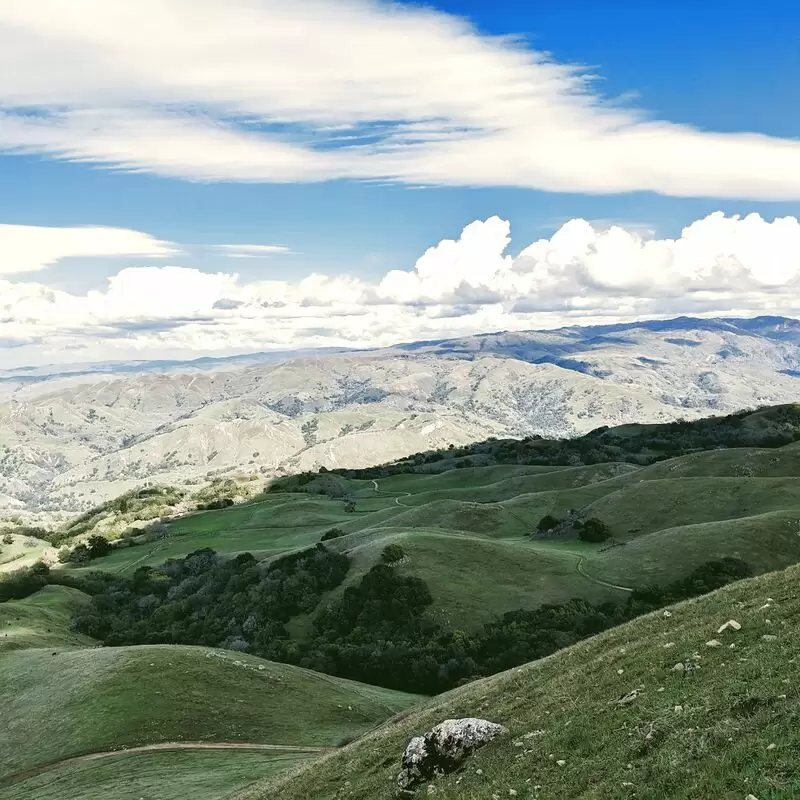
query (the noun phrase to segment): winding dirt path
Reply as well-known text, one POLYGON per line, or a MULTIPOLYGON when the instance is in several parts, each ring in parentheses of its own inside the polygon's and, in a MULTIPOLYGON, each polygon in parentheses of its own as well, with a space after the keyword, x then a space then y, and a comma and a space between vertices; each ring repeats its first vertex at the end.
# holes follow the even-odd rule
POLYGON ((337 748, 317 747, 236 742, 167 742, 93 753, 73 757, 43 765, 0 778, 0 785, 9 785, 66 766, 88 762, 111 757, 155 751, 188 750, 238 750, 261 751, 280 753, 295 753, 324 754, 333 751, 337 748))
POLYGON ((628 592, 634 592, 633 588, 604 581, 586 573, 583 567, 585 559, 585 557, 581 556, 576 565, 577 572, 583 577, 599 585, 617 590, 628 592))

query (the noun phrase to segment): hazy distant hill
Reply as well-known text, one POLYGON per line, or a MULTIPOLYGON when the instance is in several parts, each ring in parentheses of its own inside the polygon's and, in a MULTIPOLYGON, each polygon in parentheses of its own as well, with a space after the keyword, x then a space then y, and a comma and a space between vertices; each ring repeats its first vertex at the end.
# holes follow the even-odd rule
POLYGON ((800 395, 800 321, 764 316, 753 320, 687 319, 535 332, 489 334, 445 341, 416 343, 381 351, 303 355, 275 361, 275 353, 188 362, 150 362, 6 371, 1 377, 5 391, 0 413, 0 508, 79 510, 147 481, 182 483, 237 470, 272 475, 324 466, 363 466, 392 460, 412 452, 499 436, 563 436, 630 421, 661 421, 793 401, 800 395))

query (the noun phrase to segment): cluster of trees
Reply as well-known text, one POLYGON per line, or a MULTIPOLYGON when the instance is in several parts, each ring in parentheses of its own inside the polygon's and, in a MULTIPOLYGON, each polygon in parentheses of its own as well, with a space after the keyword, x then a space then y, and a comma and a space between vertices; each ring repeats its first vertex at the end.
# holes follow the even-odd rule
POLYGON ((577 512, 572 512, 566 519, 560 519, 548 514, 541 518, 536 529, 539 534, 549 534, 564 535, 576 533, 581 540, 593 543, 600 543, 612 538, 613 532, 609 525, 597 517, 592 517, 582 521, 577 515, 577 512))
POLYGON ((350 568, 347 556, 331 552, 320 543, 313 548, 263 565, 248 553, 226 561, 207 548, 157 567, 141 567, 129 577, 92 573, 68 578, 72 584, 93 595, 91 603, 77 610, 73 627, 110 645, 157 643, 197 644, 234 649, 344 677, 408 691, 436 693, 472 679, 539 658, 596 633, 668 603, 708 591, 750 574, 748 565, 733 558, 706 563, 682 581, 633 593, 627 602, 595 605, 583 600, 510 612, 497 620, 472 631, 450 629, 434 621, 428 612, 433 598, 425 582, 396 568, 405 553, 394 543, 385 548, 380 562, 324 605, 322 595, 342 584, 350 568), (312 617, 302 638, 291 638, 285 625, 292 617, 304 614, 312 617))
POLYGON ((0 602, 25 598, 38 591, 50 582, 51 573, 49 567, 40 561, 32 566, 1 575, 0 576, 0 602))
MULTIPOLYGON (((800 404, 766 408, 759 411, 757 424, 751 424, 752 411, 744 411, 729 415, 648 426, 637 433, 628 428, 624 435, 618 435, 613 428, 605 426, 573 439, 546 439, 535 435, 521 440, 499 440, 494 437, 476 444, 414 454, 398 462, 360 469, 343 469, 327 470, 329 477, 370 480, 406 473, 423 473, 472 465, 514 464, 578 466, 612 462, 625 462, 644 465, 702 450, 722 448, 751 447, 775 448, 800 439, 800 404)), ((278 479, 271 487, 271 491, 319 491, 317 474, 308 472, 301 475, 278 479)))
MULTIPOLYGON (((347 573, 349 562, 346 556, 334 553, 320 546, 290 555, 269 563, 260 563, 249 553, 226 560, 207 547, 180 559, 172 559, 157 567, 140 567, 130 577, 112 576, 110 580, 101 580, 90 604, 78 610, 74 622, 75 629, 111 645, 158 643, 200 644, 252 652, 269 657, 273 641, 287 638, 285 623, 295 615, 312 612, 317 606, 323 593, 339 585, 347 573)), ((91 593, 91 575, 88 581, 77 580, 78 586, 91 593)))
POLYGON ((77 544, 74 548, 62 547, 58 554, 58 558, 61 563, 71 563, 81 565, 86 564, 95 559, 107 555, 112 551, 113 547, 108 539, 98 534, 90 536, 86 542, 77 544))

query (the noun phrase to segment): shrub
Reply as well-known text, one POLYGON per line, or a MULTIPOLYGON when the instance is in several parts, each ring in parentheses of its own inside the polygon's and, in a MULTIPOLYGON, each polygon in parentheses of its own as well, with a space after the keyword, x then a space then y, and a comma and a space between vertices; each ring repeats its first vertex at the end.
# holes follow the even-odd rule
POLYGON ((609 526, 604 522, 597 518, 589 518, 579 527, 579 538, 584 541, 595 543, 599 543, 607 540, 612 537, 612 532, 609 526))
POLYGON ((104 556, 111 552, 113 548, 107 539, 100 535, 94 535, 89 538, 88 543, 89 558, 93 559, 104 556))
POLYGON ((537 530, 540 532, 546 532, 551 530, 558 526, 561 521, 555 517, 547 513, 545 516, 541 518, 537 526, 537 530))
POLYGON ((13 544, 14 542, 14 537, 11 533, 7 533, 3 536, 2 540, 4 544, 13 544))
POLYGON ((392 564, 402 560, 405 556, 405 552, 399 544, 394 543, 390 543, 383 549, 381 557, 383 562, 388 564, 392 564))
POLYGON ((338 528, 332 528, 323 534, 320 541, 327 541, 338 538, 345 535, 345 533, 342 529, 338 528))

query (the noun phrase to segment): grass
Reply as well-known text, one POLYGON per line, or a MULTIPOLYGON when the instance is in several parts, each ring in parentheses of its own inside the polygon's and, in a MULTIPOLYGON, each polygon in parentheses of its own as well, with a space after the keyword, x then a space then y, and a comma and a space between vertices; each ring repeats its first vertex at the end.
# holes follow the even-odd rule
POLYGON ((673 478, 640 482, 601 497, 585 509, 585 515, 598 517, 608 524, 616 536, 625 538, 684 525, 733 519, 784 510, 800 509, 800 478, 712 477, 708 478, 673 478))
POLYGON ((543 603, 560 603, 579 595, 598 602, 619 597, 619 593, 591 582, 577 572, 576 565, 584 546, 575 542, 570 549, 537 545, 526 540, 496 540, 430 530, 394 532, 387 528, 385 537, 372 539, 352 551, 355 560, 354 573, 347 583, 353 582, 379 559, 381 551, 388 542, 393 541, 401 545, 406 554, 401 571, 421 578, 426 582, 433 596, 432 612, 437 620, 455 628, 471 629, 514 609, 535 607, 543 603), (476 580, 488 570, 492 580, 476 580))
POLYGON ((777 511, 750 517, 682 526, 653 532, 628 541, 624 546, 593 553, 587 557, 586 569, 592 576, 611 582, 621 583, 641 588, 651 584, 663 584, 682 578, 697 564, 715 554, 739 558, 749 564, 755 573, 767 572, 800 562, 800 512, 777 511))
MULTIPOLYGON (((609 592, 575 570, 579 556, 586 556, 585 571, 590 577, 628 587, 679 579, 706 561, 726 554, 741 557, 758 573, 800 561, 800 538, 793 535, 791 519, 800 518, 800 449, 788 447, 775 449, 746 448, 695 453, 641 468, 619 462, 569 468, 505 465, 455 469, 433 474, 404 474, 373 480, 348 480, 335 476, 357 499, 356 513, 345 513, 342 500, 300 493, 276 493, 229 509, 193 514, 169 524, 167 539, 120 550, 91 564, 91 568, 130 572, 140 565, 155 565, 206 546, 226 556, 248 551, 263 559, 313 545, 331 527, 341 528, 346 535, 327 544, 354 557, 345 586, 354 583, 376 562, 387 541, 397 540, 410 551, 407 569, 425 580, 434 595, 437 618, 472 628, 506 611, 579 597, 600 600, 609 592), (598 548, 586 548, 573 535, 554 551, 552 543, 528 539, 544 514, 562 518, 573 510, 607 521, 621 546, 598 552, 598 548)), ((308 628, 309 616, 290 621, 289 630, 298 637, 308 628)), ((322 487, 332 477, 325 473, 315 480, 322 487)))
POLYGON ((54 650, 33 649, 5 653, 0 660, 0 700, 3 710, 4 736, 0 738, 0 777, 83 754, 161 742, 187 741, 252 742, 298 746, 334 746, 365 731, 416 701, 417 697, 360 684, 242 654, 200 647, 156 646, 54 650))
POLYGON ((62 800, 140 800, 184 800, 188 797, 198 800, 224 800, 231 792, 300 764, 310 756, 297 753, 276 754, 242 751, 174 751, 116 755, 102 760, 67 765, 4 787, 3 800, 62 800))
POLYGON ((731 585, 714 593, 673 607, 669 617, 660 611, 613 629, 544 659, 474 683, 438 697, 349 746, 285 778, 269 779, 236 794, 236 800, 334 800, 388 800, 395 797, 394 781, 407 740, 449 717, 479 716, 504 724, 510 731, 471 756, 461 771, 435 780, 435 796, 444 800, 485 800, 492 797, 603 800, 685 798, 741 800, 750 793, 762 800, 790 800, 800 793, 795 762, 800 746, 800 694, 797 683, 800 648, 800 599, 797 592, 800 569, 794 568, 731 585), (671 667, 698 653, 700 668, 688 677, 671 667), (741 630, 716 633, 719 626, 732 617, 742 624, 741 630), (721 648, 705 646, 713 637, 723 641, 721 648), (635 698, 626 704, 619 701, 635 690, 635 698))
POLYGON ((0 655, 15 650, 30 648, 56 648, 88 646, 95 643, 90 638, 70 631, 69 627, 73 612, 81 604, 88 602, 88 596, 78 590, 66 587, 49 585, 25 599, 0 603, 0 655))

